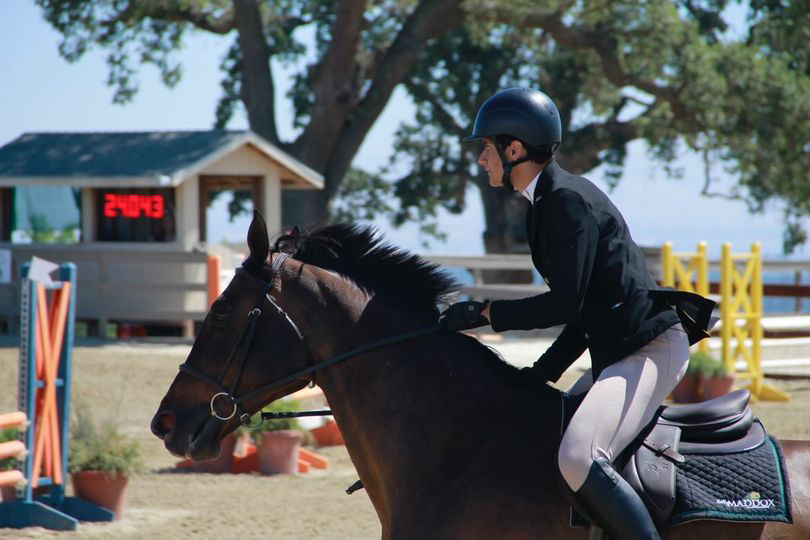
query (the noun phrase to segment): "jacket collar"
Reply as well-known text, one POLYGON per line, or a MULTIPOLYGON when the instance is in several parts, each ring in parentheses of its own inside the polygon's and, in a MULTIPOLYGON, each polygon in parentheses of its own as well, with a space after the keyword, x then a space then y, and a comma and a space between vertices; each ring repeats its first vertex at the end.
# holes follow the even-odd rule
POLYGON ((537 181, 537 184, 534 193, 534 202, 536 203, 540 199, 550 193, 553 186, 554 178, 562 169, 553 158, 546 166, 541 173, 537 181))

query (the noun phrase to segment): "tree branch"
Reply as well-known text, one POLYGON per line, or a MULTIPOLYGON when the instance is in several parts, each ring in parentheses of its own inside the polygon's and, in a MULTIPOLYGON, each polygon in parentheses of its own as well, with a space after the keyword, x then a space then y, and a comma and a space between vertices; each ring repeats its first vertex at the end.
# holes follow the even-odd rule
POLYGON ((357 54, 364 22, 363 17, 366 7, 366 0, 341 0, 337 3, 335 18, 331 31, 332 40, 327 51, 314 71, 311 82, 314 96, 314 102, 310 115, 310 121, 296 143, 301 150, 299 158, 317 170, 324 170, 328 157, 322 148, 331 148, 340 131, 341 126, 356 103, 358 89, 353 86, 353 77, 357 60, 357 54))
POLYGON ((146 4, 130 2, 125 9, 113 17, 101 22, 102 26, 108 28, 108 32, 113 30, 117 22, 131 22, 133 16, 137 14, 137 18, 142 19, 147 17, 159 20, 174 22, 187 22, 199 29, 218 34, 226 34, 236 28, 236 23, 233 11, 229 9, 224 13, 216 17, 198 10, 193 7, 182 8, 176 5, 168 5, 164 2, 146 4))
POLYGON ((620 143, 626 143, 638 137, 638 129, 635 120, 621 122, 611 119, 604 122, 597 122, 591 123, 569 132, 564 146, 576 149, 571 155, 561 151, 559 161, 569 170, 577 174, 586 172, 602 164, 603 158, 599 155, 604 151, 609 149, 620 143))
POLYGON ((256 0, 232 0, 242 57, 242 75, 241 94, 247 110, 250 128, 272 143, 278 145, 279 141, 275 123, 274 96, 274 85, 269 63, 270 54, 262 25, 262 21, 256 0))
POLYGON ((571 156, 562 152, 560 161, 571 171, 577 173, 583 173, 602 164, 603 158, 600 154, 606 150, 623 145, 639 137, 638 120, 650 115, 659 105, 658 101, 648 104, 645 111, 629 121, 619 121, 618 118, 627 102, 638 101, 629 96, 623 96, 614 107, 610 118, 602 122, 592 122, 568 133, 567 141, 563 148, 568 147, 577 149, 571 156))
POLYGON ((193 24, 196 28, 220 35, 227 34, 236 28, 236 21, 234 16, 234 12, 230 10, 224 14, 216 17, 198 11, 193 8, 186 10, 174 10, 162 8, 157 8, 152 17, 170 21, 187 22, 193 24))
POLYGON ((434 94, 430 92, 425 88, 415 84, 410 80, 406 80, 404 83, 410 94, 416 99, 429 103, 434 113, 434 119, 437 120, 444 130, 458 137, 462 137, 466 134, 465 127, 460 125, 452 115, 439 101, 434 94))
POLYGON ((327 197, 331 197, 338 185, 330 185, 329 178, 335 183, 344 175, 364 138, 388 102, 395 87, 403 81, 419 57, 427 41, 464 22, 459 0, 422 0, 408 18, 392 44, 386 52, 375 73, 368 90, 347 122, 343 125, 336 146, 332 152, 326 171, 327 184, 325 189, 327 197))
POLYGON ((702 158, 704 166, 704 184, 700 194, 710 198, 718 198, 726 200, 743 200, 743 197, 737 194, 727 194, 716 192, 710 192, 709 189, 712 181, 711 170, 710 155, 708 149, 704 149, 702 153, 702 158))
POLYGON ((617 53, 618 48, 616 39, 609 33, 596 28, 582 25, 566 25, 563 21, 564 9, 549 13, 532 13, 522 14, 519 21, 515 21, 515 15, 499 4, 488 4, 485 10, 497 20, 528 28, 540 28, 546 32, 558 43, 572 50, 583 49, 591 50, 599 56, 602 68, 608 81, 617 87, 632 86, 669 103, 674 115, 683 119, 686 115, 677 90, 642 78, 628 72, 624 69, 617 53))

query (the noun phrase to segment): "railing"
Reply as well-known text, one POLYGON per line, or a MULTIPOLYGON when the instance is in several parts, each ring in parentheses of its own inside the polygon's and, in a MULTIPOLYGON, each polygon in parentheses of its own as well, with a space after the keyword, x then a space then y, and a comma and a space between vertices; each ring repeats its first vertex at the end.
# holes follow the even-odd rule
MULTIPOLYGON (((209 306, 208 255, 202 252, 179 252, 161 249, 124 249, 93 245, 77 245, 73 246, 0 244, 0 248, 12 251, 12 279, 10 283, 0 283, 0 319, 15 321, 19 314, 19 278, 21 265, 35 255, 56 263, 71 261, 78 266, 76 319, 97 321, 102 325, 109 321, 131 321, 160 322, 199 321, 203 319, 209 306)), ((427 260, 446 267, 465 268, 471 272, 474 282, 464 287, 461 293, 476 298, 503 299, 521 298, 548 291, 546 284, 520 284, 484 283, 483 275, 484 270, 533 270, 530 255, 494 254, 481 256, 424 256, 427 260)), ((794 272, 794 284, 764 283, 764 296, 769 297, 794 297, 796 313, 801 311, 802 299, 810 297, 810 284, 801 284, 801 272, 810 272, 810 261, 763 261, 763 269, 766 279, 769 272, 794 272)), ((643 248, 652 274, 660 281, 661 269, 658 248, 643 248)), ((719 294, 720 283, 709 283, 709 295, 719 294)), ((709 261, 709 269, 720 271, 720 260, 709 261)), ((226 274, 227 264, 223 264, 222 275, 226 274)))
MULTIPOLYGON (((465 286, 461 292, 472 297, 495 299, 507 299, 520 298, 541 293, 548 290, 546 284, 506 284, 484 283, 482 278, 483 270, 530 270, 534 268, 529 255, 501 254, 492 254, 481 256, 453 256, 427 255, 423 257, 436 264, 447 267, 466 268, 473 276, 473 284, 465 286)), ((794 276, 794 284, 764 283, 764 297, 795 297, 794 313, 802 312, 802 299, 810 297, 810 285, 802 284, 802 272, 810 272, 810 261, 763 260, 763 273, 766 279, 770 272, 792 272, 794 276)), ((659 248, 642 248, 652 275, 660 282, 662 277, 659 248)), ((720 295, 720 282, 709 282, 709 295, 720 295)), ((709 260, 709 271, 721 272, 721 260, 709 260)))
POLYGON ((10 322, 13 332, 20 312, 20 267, 34 256, 56 263, 73 262, 78 268, 76 319, 94 321, 103 329, 108 321, 135 321, 176 323, 184 321, 201 321, 208 310, 208 255, 203 252, 180 252, 158 249, 124 249, 90 245, 76 245, 0 244, 0 249, 9 249, 12 254, 11 283, 0 283, 0 318, 10 322))

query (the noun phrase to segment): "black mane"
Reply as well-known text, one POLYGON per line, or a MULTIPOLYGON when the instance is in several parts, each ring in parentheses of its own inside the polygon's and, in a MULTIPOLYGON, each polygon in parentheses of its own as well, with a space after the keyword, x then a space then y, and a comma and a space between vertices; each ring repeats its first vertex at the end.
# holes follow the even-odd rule
POLYGON ((375 227, 352 224, 334 224, 302 232, 297 229, 278 238, 272 251, 281 251, 302 262, 334 271, 350 279, 362 289, 413 307, 433 307, 437 304, 447 302, 447 296, 457 291, 460 286, 451 276, 437 266, 414 254, 387 243, 375 227))

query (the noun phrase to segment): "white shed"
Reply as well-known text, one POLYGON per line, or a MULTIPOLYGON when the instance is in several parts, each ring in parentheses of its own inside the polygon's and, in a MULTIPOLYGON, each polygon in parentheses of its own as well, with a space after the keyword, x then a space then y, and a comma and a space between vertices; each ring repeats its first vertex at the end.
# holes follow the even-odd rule
POLYGON ((0 148, 0 254, 11 255, 11 272, 0 280, 0 330, 12 328, 18 309, 20 266, 34 255, 57 262, 74 262, 78 265, 77 318, 86 320, 103 335, 108 323, 140 321, 156 324, 183 322, 185 335, 191 335, 191 321, 201 321, 207 311, 210 293, 205 248, 206 212, 210 191, 230 189, 250 190, 254 207, 264 214, 271 237, 282 231, 281 190, 323 188, 322 176, 251 131, 210 130, 178 132, 26 133, 0 148))

